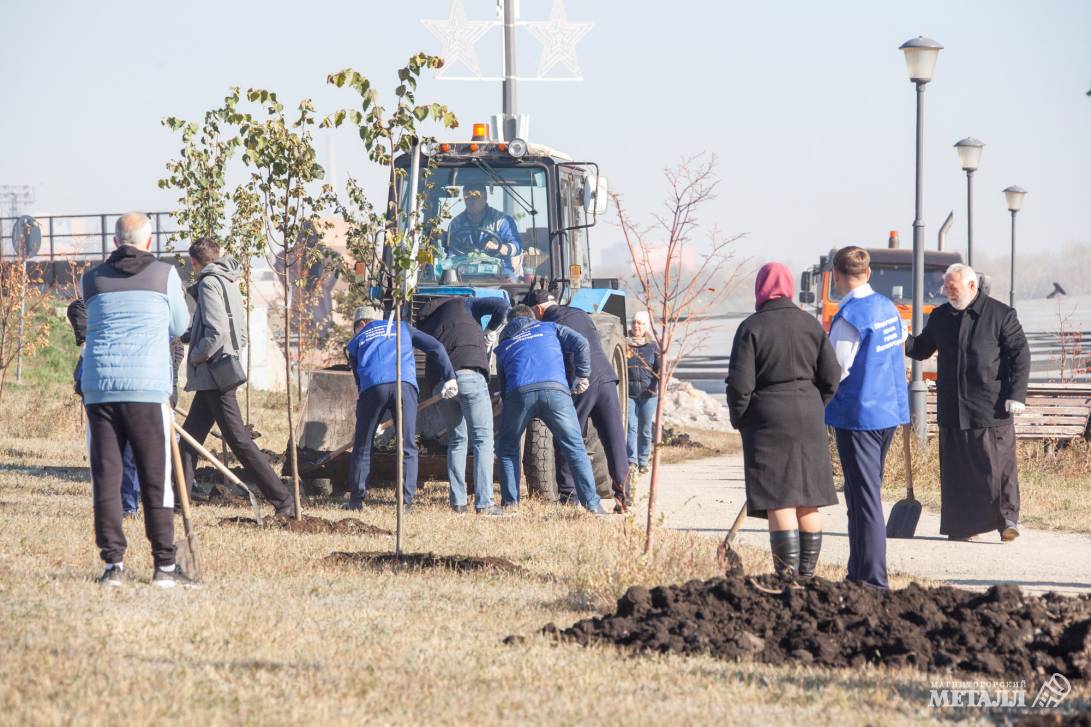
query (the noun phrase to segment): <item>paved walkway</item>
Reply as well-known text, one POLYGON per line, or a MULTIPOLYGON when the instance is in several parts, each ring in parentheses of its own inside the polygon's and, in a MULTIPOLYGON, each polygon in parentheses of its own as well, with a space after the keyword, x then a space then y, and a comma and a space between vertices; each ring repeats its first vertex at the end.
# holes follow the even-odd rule
MULTIPOLYGON (((1069 594, 1091 592, 1091 536, 1021 528, 1021 537, 1013 543, 1003 545, 996 534, 969 542, 952 542, 939 535, 939 515, 924 510, 913 540, 888 540, 888 566, 890 570, 973 589, 983 589, 997 582, 1013 583, 1030 592, 1056 591, 1069 594)), ((658 500, 668 528, 702 533, 721 538, 725 535, 745 500, 742 455, 726 455, 718 457, 665 466, 658 500)), ((846 563, 848 555, 847 520, 843 499, 841 506, 822 509, 824 533, 822 561, 846 563)), ((738 542, 764 549, 769 547, 765 520, 747 519, 740 532, 738 542)), ((893 502, 884 502, 887 513, 893 502)))

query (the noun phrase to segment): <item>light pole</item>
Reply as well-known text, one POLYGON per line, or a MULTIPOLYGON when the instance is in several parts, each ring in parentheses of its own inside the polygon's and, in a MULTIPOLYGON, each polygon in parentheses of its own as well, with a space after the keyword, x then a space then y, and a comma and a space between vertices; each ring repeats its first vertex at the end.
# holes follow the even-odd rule
POLYGON ((954 145, 958 152, 962 169, 967 173, 967 264, 972 267, 973 263, 973 214, 972 191, 972 177, 979 164, 983 142, 968 136, 954 145))
MULTIPOLYGON (((934 40, 919 36, 902 44, 900 48, 904 53, 909 76, 916 88, 916 132, 915 215, 913 225, 913 293, 912 330, 915 335, 919 335, 923 328, 924 253, 922 176, 923 164, 923 88, 931 79, 936 60, 943 46, 934 40)), ((915 434, 921 443, 927 442, 927 423, 926 406, 927 388, 922 376, 921 362, 913 360, 911 370, 910 399, 911 419, 915 434)))
POLYGON ((1018 186, 1011 186, 1003 190, 1006 198, 1007 206, 1011 214, 1011 268, 1010 281, 1009 304, 1013 309, 1015 306, 1015 298, 1014 294, 1015 280, 1016 245, 1016 214, 1020 211, 1026 191, 1018 186))

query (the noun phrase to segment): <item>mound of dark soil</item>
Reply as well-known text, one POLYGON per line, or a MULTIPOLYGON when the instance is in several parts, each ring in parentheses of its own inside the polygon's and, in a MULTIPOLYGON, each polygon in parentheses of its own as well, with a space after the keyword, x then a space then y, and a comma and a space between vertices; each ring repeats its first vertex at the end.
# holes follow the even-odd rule
MULTIPOLYGON (((390 531, 364 522, 355 518, 346 518, 334 521, 307 515, 303 515, 302 519, 287 518, 275 516, 263 519, 263 528, 283 530, 296 533, 317 534, 383 535, 392 535, 390 531)), ((249 527, 257 527, 256 519, 245 517, 231 517, 220 519, 219 524, 249 527)))
POLYGON ((438 555, 434 553, 403 553, 400 557, 391 552, 335 552, 325 558, 325 562, 337 565, 349 564, 379 569, 389 567, 417 570, 422 569, 446 569, 461 572, 492 570, 516 574, 527 574, 526 570, 507 559, 498 557, 476 557, 456 555, 438 555))
POLYGON ((848 667, 869 664, 1030 679, 1059 672, 1070 678, 1091 678, 1091 596, 1065 597, 1052 593, 1041 597, 1024 595, 1016 585, 997 585, 982 593, 946 587, 927 589, 914 584, 902 590, 888 591, 852 583, 814 579, 801 587, 786 588, 772 576, 731 575, 706 581, 694 580, 676 587, 632 587, 618 601, 616 613, 581 621, 562 631, 550 623, 542 631, 585 645, 604 642, 641 651, 689 654, 708 654, 727 659, 751 658, 764 663, 848 667))

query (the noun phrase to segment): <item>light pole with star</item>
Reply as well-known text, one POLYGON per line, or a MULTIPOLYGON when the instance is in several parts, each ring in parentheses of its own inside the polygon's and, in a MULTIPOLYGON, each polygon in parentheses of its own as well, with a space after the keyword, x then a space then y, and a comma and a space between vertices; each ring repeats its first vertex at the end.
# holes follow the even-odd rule
POLYGON ((518 0, 497 0, 497 19, 492 21, 469 20, 466 15, 464 0, 451 0, 447 19, 422 19, 426 28, 440 41, 445 64, 436 77, 441 80, 492 80, 502 82, 502 112, 498 132, 506 142, 517 137, 517 101, 516 86, 518 81, 580 81, 582 77, 575 46, 593 28, 593 23, 568 21, 563 0, 553 0, 548 21, 524 21, 519 19, 518 0), (502 76, 489 78, 483 74, 474 49, 474 44, 493 27, 500 25, 503 33, 502 76), (516 67, 516 29, 521 26, 542 45, 536 77, 518 77, 516 67), (570 71, 571 76, 554 76, 549 73, 558 65, 562 65, 570 71), (454 76, 449 73, 459 64, 471 72, 471 76, 454 76))

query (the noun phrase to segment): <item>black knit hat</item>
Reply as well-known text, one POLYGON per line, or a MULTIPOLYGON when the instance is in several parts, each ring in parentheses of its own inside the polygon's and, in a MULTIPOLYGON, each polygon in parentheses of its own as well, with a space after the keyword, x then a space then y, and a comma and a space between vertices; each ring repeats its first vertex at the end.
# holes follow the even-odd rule
POLYGON ((527 305, 539 305, 548 302, 555 302, 555 298, 552 293, 544 289, 538 289, 529 291, 524 301, 527 305))

